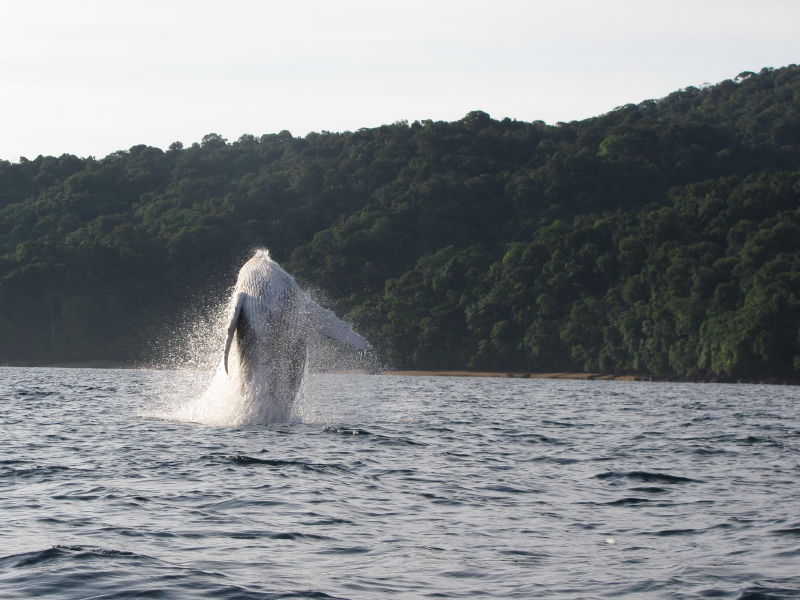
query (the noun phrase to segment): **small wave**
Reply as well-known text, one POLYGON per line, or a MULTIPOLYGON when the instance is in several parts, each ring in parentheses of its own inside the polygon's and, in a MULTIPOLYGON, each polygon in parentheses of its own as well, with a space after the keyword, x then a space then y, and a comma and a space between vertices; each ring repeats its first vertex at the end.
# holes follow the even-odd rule
POLYGON ((530 462, 550 462, 555 464, 564 465, 568 465, 577 463, 582 461, 578 459, 563 457, 541 456, 530 459, 530 462))
POLYGON ((339 554, 343 555, 352 554, 361 554, 368 553, 371 551, 369 548, 360 546, 356 546, 352 547, 338 547, 324 548, 317 553, 324 554, 339 554))
POLYGON ((352 435, 372 435, 370 432, 362 429, 338 428, 326 426, 322 428, 322 431, 339 434, 352 435))
POLYGON ((247 465, 258 464, 270 466, 282 467, 286 466, 291 467, 298 467, 318 470, 323 469, 332 469, 348 473, 347 469, 335 464, 329 463, 308 463, 299 461, 295 461, 275 459, 261 459, 243 455, 226 455, 225 458, 239 465, 247 465))
POLYGON ((736 441, 740 444, 746 445, 763 444, 781 447, 780 446, 782 445, 771 437, 766 437, 748 436, 742 439, 736 441))
POLYGON ((244 540, 257 539, 286 540, 293 541, 303 541, 307 540, 314 541, 331 541, 335 538, 314 534, 307 534, 296 532, 257 532, 251 531, 246 533, 231 533, 226 535, 232 539, 240 539, 244 540))
POLYGON ((329 518, 327 519, 322 519, 315 521, 311 521, 301 522, 302 525, 313 526, 332 525, 349 524, 353 524, 355 522, 347 519, 339 518, 329 518))
POLYGON ((784 600, 788 598, 796 598, 800 597, 800 593, 795 589, 772 588, 768 587, 757 586, 744 589, 735 600, 784 600))
POLYGON ((381 435, 379 436, 375 436, 378 442, 378 443, 390 445, 399 445, 426 446, 429 444, 422 442, 418 442, 405 437, 396 437, 381 435))
POLYGON ((224 574, 176 565, 143 554, 110 549, 60 545, 45 550, 0 557, 0 567, 18 568, 22 573, 15 575, 14 581, 32 593, 31 597, 49 596, 91 598, 211 598, 237 600, 254 600, 296 598, 342 600, 338 597, 312 590, 268 593, 229 583, 224 574), (61 561, 65 563, 54 569, 50 564, 61 561), (96 564, 97 560, 109 562, 101 566, 96 564))
MULTIPOLYGON (((684 535, 690 535, 694 534, 699 533, 697 529, 689 528, 687 529, 671 529, 658 531, 654 532, 650 532, 649 535, 653 535, 661 537, 677 536, 684 535)), ((644 534, 647 535, 647 533, 644 534)))
POLYGON ((487 576, 482 573, 477 572, 473 570, 462 570, 460 571, 453 571, 443 572, 441 576, 454 578, 459 579, 481 579, 487 576))
POLYGON ((651 502, 650 500, 641 498, 633 497, 628 497, 605 503, 603 504, 610 506, 626 506, 637 505, 651 502))
POLYGON ((581 423, 573 423, 557 421, 549 420, 543 420, 542 423, 546 425, 556 426, 561 427, 585 427, 590 425, 581 423))
POLYGON ((684 483, 703 483, 702 481, 684 477, 661 473, 653 473, 642 471, 635 471, 631 472, 606 472, 593 476, 598 479, 628 479, 641 481, 647 483, 679 484, 684 483))
POLYGON ((531 489, 525 489, 515 488, 510 486, 500 485, 493 485, 491 486, 487 486, 483 488, 484 490, 504 493, 513 494, 541 493, 541 490, 531 489))
POLYGON ((517 550, 504 550, 499 552, 501 555, 518 556, 533 558, 545 558, 549 556, 544 553, 527 551, 517 550))
POLYGON ((728 454, 729 452, 728 450, 722 449, 694 448, 691 453, 703 456, 724 454, 728 454))
POLYGON ((0 470, 0 477, 13 477, 26 478, 38 476, 43 476, 55 474, 61 472, 70 470, 70 467, 55 465, 45 467, 36 466, 28 468, 17 469, 8 467, 0 470))
POLYGON ((18 390, 15 395, 19 397, 26 397, 37 398, 53 396, 59 392, 49 391, 34 391, 18 390))
POLYGON ((283 532, 268 536, 274 540, 283 540, 300 541, 304 540, 323 541, 327 541, 335 538, 314 534, 305 534, 297 532, 283 532))
POLYGON ((216 511, 221 511, 234 510, 247 507, 272 507, 287 504, 283 501, 275 500, 232 499, 219 502, 214 502, 202 506, 205 510, 216 511))
POLYGON ((522 442, 532 444, 537 444, 542 443, 559 445, 565 443, 553 438, 539 434, 516 434, 514 435, 508 435, 509 438, 522 442))
POLYGON ((125 551, 69 545, 57 545, 44 550, 0 557, 0 564, 17 568, 31 567, 68 557, 73 557, 81 559, 94 556, 101 557, 133 557, 153 560, 147 556, 125 551))
POLYGON ((377 479, 381 477, 392 475, 401 475, 411 477, 417 473, 417 469, 385 469, 378 472, 375 472, 370 475, 372 479, 377 479))
POLYGON ((549 555, 541 553, 517 550, 507 550, 498 552, 500 555, 505 557, 512 562, 517 563, 539 563, 549 558, 549 555))

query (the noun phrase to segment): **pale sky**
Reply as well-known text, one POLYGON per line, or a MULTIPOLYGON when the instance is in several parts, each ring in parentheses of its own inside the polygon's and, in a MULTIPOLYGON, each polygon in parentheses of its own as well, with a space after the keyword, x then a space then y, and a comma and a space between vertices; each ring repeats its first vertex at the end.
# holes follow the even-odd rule
POLYGON ((604 0, 519 1, 515 0, 375 0, 301 1, 111 0, 5 0, 0 23, 0 160, 66 153, 99 157, 140 143, 165 148, 176 140, 188 145, 213 131, 233 141, 245 133, 259 135, 287 129, 297 136, 313 131, 345 131, 404 120, 458 120, 471 110, 483 110, 494 117, 553 123, 600 115, 622 104, 665 96, 676 89, 733 78, 742 71, 800 63, 799 0, 674 0, 659 2, 604 0))

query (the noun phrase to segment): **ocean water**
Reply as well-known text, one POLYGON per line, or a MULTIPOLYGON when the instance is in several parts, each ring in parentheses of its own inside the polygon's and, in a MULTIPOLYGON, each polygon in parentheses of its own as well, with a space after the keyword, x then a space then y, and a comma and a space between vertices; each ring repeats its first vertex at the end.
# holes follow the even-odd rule
POLYGON ((305 422, 274 426, 215 427, 169 420, 179 402, 206 386, 207 374, 187 372, 0 368, 0 598, 213 598, 217 599, 318 598, 797 598, 800 588, 800 389, 775 386, 331 375, 312 375, 304 404, 305 422))

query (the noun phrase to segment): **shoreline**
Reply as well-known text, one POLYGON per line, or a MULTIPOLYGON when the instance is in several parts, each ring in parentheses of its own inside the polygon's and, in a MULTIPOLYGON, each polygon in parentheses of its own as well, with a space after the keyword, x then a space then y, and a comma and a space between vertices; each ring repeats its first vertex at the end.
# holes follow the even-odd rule
POLYGON ((379 373, 380 375, 397 376, 424 376, 467 377, 510 378, 533 379, 568 380, 605 381, 633 381, 637 378, 632 375, 624 375, 616 376, 607 374, 566 372, 548 373, 506 372, 493 372, 485 371, 481 372, 463 371, 429 371, 413 370, 411 371, 386 371, 379 373))
MULTIPOLYGON (((386 370, 374 374, 388 376, 458 377, 507 378, 534 379, 577 380, 598 381, 634 381, 637 377, 630 375, 613 376, 594 373, 581 373, 569 372, 547 373, 472 371, 419 370, 386 370)), ((138 369, 147 370, 146 366, 124 361, 102 360, 88 360, 86 361, 59 362, 17 361, 0 364, 0 367, 41 368, 73 368, 96 369, 138 369)), ((340 370, 332 373, 349 374, 371 374, 366 370, 340 370)))
MULTIPOLYGON (((392 376, 447 377, 469 377, 492 378, 600 381, 657 382, 690 383, 714 383, 780 385, 800 385, 800 380, 779 377, 738 379, 714 374, 704 377, 669 377, 659 378, 642 375, 616 375, 596 373, 566 372, 537 373, 447 370, 387 370, 376 372, 363 369, 342 369, 333 371, 326 371, 330 374, 350 374, 392 376)), ((63 368, 161 370, 150 365, 134 363, 127 361, 101 360, 44 362, 34 361, 12 361, 0 363, 0 367, 29 368, 63 368)), ((324 371, 311 371, 315 373, 327 373, 324 371)))

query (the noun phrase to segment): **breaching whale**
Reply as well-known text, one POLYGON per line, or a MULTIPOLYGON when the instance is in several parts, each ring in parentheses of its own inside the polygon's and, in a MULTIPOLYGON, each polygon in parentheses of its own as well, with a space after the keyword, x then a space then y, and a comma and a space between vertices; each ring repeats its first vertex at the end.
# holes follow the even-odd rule
POLYGON ((198 420, 218 420, 209 413, 219 413, 221 401, 237 404, 235 421, 241 423, 279 422, 288 420, 304 374, 309 336, 315 332, 349 345, 359 350, 366 350, 370 347, 365 338, 354 332, 351 325, 338 319, 333 312, 323 309, 298 287, 293 278, 270 258, 268 251, 260 250, 241 268, 230 302, 230 318, 222 363, 212 384, 199 407, 198 420))

